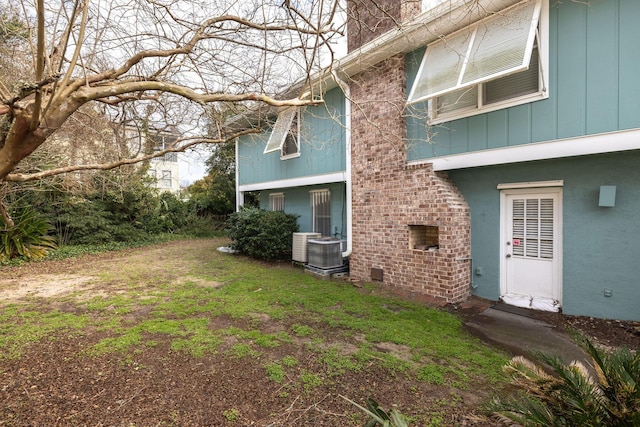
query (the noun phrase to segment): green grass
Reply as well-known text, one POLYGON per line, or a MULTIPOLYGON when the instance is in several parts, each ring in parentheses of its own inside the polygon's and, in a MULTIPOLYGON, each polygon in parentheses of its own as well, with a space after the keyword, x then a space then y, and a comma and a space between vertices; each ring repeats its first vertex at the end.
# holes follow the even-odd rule
POLYGON ((278 383, 282 383, 286 376, 284 367, 280 363, 276 362, 272 362, 264 366, 268 377, 272 381, 278 383))
POLYGON ((62 312, 58 310, 44 311, 38 311, 30 306, 21 307, 15 306, 4 307, 0 320, 0 358, 17 358, 21 356, 24 349, 30 344, 48 337, 53 339, 55 333, 78 334, 91 323, 88 316, 62 312))
MULTIPOLYGON (((253 262, 243 258, 213 252, 193 266, 192 276, 225 284, 217 289, 189 282, 178 285, 161 282, 145 283, 143 273, 126 285, 119 283, 118 294, 88 299, 79 295, 65 299, 64 309, 45 309, 43 305, 9 305, 0 310, 0 358, 19 357, 27 346, 39 340, 64 334, 82 334, 90 328, 108 336, 86 350, 88 356, 121 353, 124 360, 137 351, 168 341, 171 349, 192 357, 217 354, 238 358, 256 358, 270 380, 281 384, 287 377, 307 392, 327 382, 339 381, 340 377, 361 371, 374 364, 388 370, 394 375, 406 375, 429 384, 463 390, 476 383, 490 384, 504 381, 502 367, 508 359, 465 332, 461 320, 451 314, 388 295, 371 283, 357 289, 347 283, 321 281, 296 269, 253 262), (266 364, 262 359, 272 349, 288 352, 293 344, 313 353, 321 368, 318 372, 300 370, 301 361, 291 355, 266 364), (398 347, 401 353, 378 350, 380 342, 398 347), (337 342, 340 338, 348 341, 352 349, 347 353, 337 342), (232 343, 221 351, 223 342, 232 343)), ((105 282, 112 283, 114 273, 105 273, 105 282)))

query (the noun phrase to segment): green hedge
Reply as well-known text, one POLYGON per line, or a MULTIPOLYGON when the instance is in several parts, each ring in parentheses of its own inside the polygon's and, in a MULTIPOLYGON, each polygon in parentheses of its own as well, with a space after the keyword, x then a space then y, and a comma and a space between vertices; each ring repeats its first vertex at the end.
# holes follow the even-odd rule
POLYGON ((229 236, 233 241, 233 248, 253 258, 270 261, 291 258, 292 234, 300 230, 297 221, 298 216, 282 212, 262 210, 258 208, 250 207, 231 214, 227 223, 229 236))

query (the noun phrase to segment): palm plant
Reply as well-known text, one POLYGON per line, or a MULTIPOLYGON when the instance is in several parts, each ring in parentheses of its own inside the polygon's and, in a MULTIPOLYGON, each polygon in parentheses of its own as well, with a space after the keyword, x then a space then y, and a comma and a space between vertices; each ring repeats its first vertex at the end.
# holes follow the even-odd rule
POLYGON ((394 409, 392 409, 388 412, 383 409, 374 399, 370 398, 366 399, 366 408, 343 396, 340 396, 360 409, 370 417, 364 427, 410 427, 407 418, 398 411, 394 409))
POLYGON ((0 261, 4 261, 21 256, 32 260, 44 257, 50 249, 56 248, 55 238, 47 234, 54 229, 47 221, 40 217, 30 208, 26 208, 14 216, 14 226, 9 226, 0 216, 0 261))
POLYGON ((506 365, 505 370, 511 375, 516 386, 524 390, 525 394, 519 398, 513 398, 495 401, 490 408, 497 420, 509 425, 532 426, 596 426, 601 427, 612 426, 625 427, 640 426, 640 352, 622 348, 610 352, 599 350, 587 339, 582 339, 582 345, 592 360, 595 378, 581 362, 574 362, 566 366, 558 357, 540 354, 539 360, 552 368, 553 375, 546 372, 539 366, 522 357, 515 357, 506 365))

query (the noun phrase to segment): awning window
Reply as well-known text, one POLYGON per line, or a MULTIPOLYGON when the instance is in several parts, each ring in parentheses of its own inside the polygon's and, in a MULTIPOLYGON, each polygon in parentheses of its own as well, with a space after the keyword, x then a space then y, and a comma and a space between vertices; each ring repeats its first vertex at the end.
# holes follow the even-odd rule
POLYGON ((528 69, 541 10, 541 0, 526 0, 510 8, 504 10, 429 45, 425 53, 416 78, 408 99, 409 104, 422 101, 528 69))
POLYGON ((281 111, 278 116, 264 151, 263 155, 274 151, 280 151, 291 128, 295 116, 298 108, 292 107, 281 111))

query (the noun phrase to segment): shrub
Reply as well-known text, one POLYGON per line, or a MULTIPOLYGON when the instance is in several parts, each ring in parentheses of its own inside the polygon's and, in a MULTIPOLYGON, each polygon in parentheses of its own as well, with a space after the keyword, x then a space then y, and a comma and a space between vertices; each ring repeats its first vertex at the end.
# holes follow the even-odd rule
POLYGON ((27 259, 33 260, 41 258, 47 255, 49 249, 53 249, 56 247, 55 238, 47 234, 54 229, 47 221, 40 217, 30 208, 25 208, 13 216, 14 225, 9 227, 1 216, 0 223, 2 227, 0 231, 0 260, 4 261, 21 256, 27 259))
POLYGON ((582 345, 593 361, 596 378, 578 361, 565 366, 559 358, 548 355, 539 354, 540 361, 551 367, 555 375, 548 374, 540 367, 523 357, 514 357, 504 369, 512 375, 515 384, 526 392, 520 399, 495 400, 491 409, 498 419, 511 426, 515 422, 523 426, 640 426, 640 351, 632 352, 626 348, 617 349, 611 352, 607 352, 596 349, 589 340, 583 340, 582 345))
POLYGON ((297 232, 299 228, 297 222, 298 216, 275 211, 268 211, 257 208, 244 208, 239 211, 231 214, 227 223, 229 236, 233 241, 233 248, 251 257, 263 260, 271 260, 284 259, 291 255, 292 233, 297 232))

